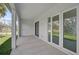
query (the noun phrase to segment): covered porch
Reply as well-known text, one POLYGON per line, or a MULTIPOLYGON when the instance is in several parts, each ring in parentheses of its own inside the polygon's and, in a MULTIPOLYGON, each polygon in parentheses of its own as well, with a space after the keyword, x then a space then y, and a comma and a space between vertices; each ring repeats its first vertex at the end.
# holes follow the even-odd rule
POLYGON ((11 55, 66 55, 66 54, 59 50, 53 47, 40 39, 39 39, 34 36, 26 36, 18 38, 17 43, 17 48, 11 52, 11 55))
MULTIPOLYGON (((66 4, 58 4, 54 3, 56 4, 50 3, 45 4, 43 3, 44 4, 40 3, 38 4, 37 2, 36 4, 30 3, 28 4, 27 2, 26 4, 20 3, 19 4, 17 3, 15 4, 10 4, 10 5, 12 12, 13 16, 12 14, 12 50, 11 54, 14 55, 23 55, 21 54, 28 55, 59 55, 74 54, 79 54, 79 35, 78 37, 79 33, 79 25, 78 27, 79 23, 79 5, 78 3, 66 4), (67 21, 71 19, 73 20, 73 18, 76 19, 76 23, 75 24, 76 26, 75 31, 73 28, 74 32, 72 31, 74 35, 74 39, 71 35, 71 37, 67 35, 67 37, 65 34, 65 37, 66 39, 64 39, 64 21, 63 21, 66 17, 70 19, 67 19, 67 21), (55 33, 56 38, 54 40, 54 38, 53 35, 54 34, 53 31, 54 30, 53 27, 54 23, 53 25, 54 20, 53 22, 54 18, 56 20, 58 20, 59 25, 58 23, 59 28, 57 28, 57 31, 59 31, 59 33, 55 33), (16 33, 16 22, 18 19, 18 38, 16 38, 17 34, 16 33), (68 42, 66 41, 65 40, 68 39, 66 38, 71 39, 68 42), (68 43, 64 43, 64 41, 67 42, 68 43), (65 16, 62 15, 66 14, 65 15, 65 16), (59 40, 55 40, 56 39, 57 39, 59 40), (65 13, 66 12, 68 13, 65 13), (77 18, 74 18, 75 17, 77 18), (64 46, 65 45, 67 46, 64 46)), ((72 27, 71 25, 70 27, 72 27)))

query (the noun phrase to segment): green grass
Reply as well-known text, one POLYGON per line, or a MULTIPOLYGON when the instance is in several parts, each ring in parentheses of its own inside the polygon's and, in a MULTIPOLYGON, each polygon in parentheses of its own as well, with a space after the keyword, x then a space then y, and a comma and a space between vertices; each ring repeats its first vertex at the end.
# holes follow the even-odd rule
POLYGON ((6 36, 0 36, 0 45, 1 45, 7 40, 9 40, 7 39, 11 37, 8 35, 6 36))
POLYGON ((76 40, 76 36, 74 35, 64 35, 64 39, 72 40, 72 41, 76 40))
POLYGON ((11 51, 11 37, 9 36, 2 36, 4 37, 0 37, 0 55, 9 55, 11 51))
MULTIPOLYGON (((71 41, 75 41, 76 40, 76 36, 72 34, 66 33, 64 33, 64 39, 71 40, 71 41)), ((57 36, 58 38, 59 34, 58 32, 53 32, 52 36, 53 34, 53 36, 57 36)))

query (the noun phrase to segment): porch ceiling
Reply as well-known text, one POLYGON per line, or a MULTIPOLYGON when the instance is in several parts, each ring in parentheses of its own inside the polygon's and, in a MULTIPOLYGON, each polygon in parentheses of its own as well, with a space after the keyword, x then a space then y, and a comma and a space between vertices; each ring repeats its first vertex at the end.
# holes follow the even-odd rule
POLYGON ((41 15, 47 11, 51 8, 55 8, 53 7, 60 9, 60 7, 63 8, 62 6, 65 6, 66 7, 70 5, 75 5, 77 3, 63 3, 65 4, 61 3, 15 3, 16 10, 21 19, 28 20, 32 20, 36 17, 37 17, 41 15))
POLYGON ((16 8, 16 9, 22 19, 32 20, 36 17, 47 11, 49 9, 55 5, 55 3, 51 4, 53 3, 17 3, 15 4, 16 8))

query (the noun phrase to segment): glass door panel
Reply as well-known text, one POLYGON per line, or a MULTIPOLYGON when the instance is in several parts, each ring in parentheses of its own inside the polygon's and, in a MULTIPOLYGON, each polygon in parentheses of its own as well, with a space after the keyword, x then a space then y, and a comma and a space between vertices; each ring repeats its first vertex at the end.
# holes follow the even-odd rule
POLYGON ((55 16, 52 18, 52 42, 56 44, 59 44, 59 15, 55 16))
POLYGON ((63 30, 64 28, 63 33, 63 47, 70 50, 74 52, 76 52, 76 9, 72 9, 74 10, 71 10, 67 12, 63 13, 63 30))

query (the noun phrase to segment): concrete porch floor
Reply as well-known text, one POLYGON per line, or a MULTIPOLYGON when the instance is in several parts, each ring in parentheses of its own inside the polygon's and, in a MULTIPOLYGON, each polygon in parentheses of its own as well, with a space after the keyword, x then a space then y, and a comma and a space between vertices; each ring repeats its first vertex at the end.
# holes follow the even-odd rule
POLYGON ((17 48, 11 52, 11 55, 66 55, 66 54, 55 48, 43 41, 34 37, 35 36, 28 36, 24 37, 20 37, 17 41, 17 48))

